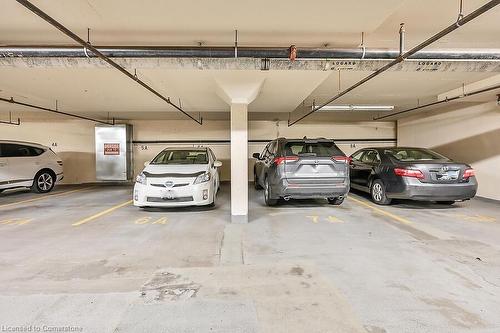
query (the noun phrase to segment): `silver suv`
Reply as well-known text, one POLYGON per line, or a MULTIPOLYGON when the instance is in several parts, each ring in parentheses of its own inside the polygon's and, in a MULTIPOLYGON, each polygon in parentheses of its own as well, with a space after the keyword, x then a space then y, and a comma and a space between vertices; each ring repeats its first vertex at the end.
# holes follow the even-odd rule
POLYGON ((340 205, 349 191, 350 184, 349 179, 349 159, 335 144, 333 140, 323 139, 293 139, 279 138, 268 143, 262 153, 254 153, 253 157, 257 159, 254 169, 254 183, 256 189, 264 188, 265 203, 269 206, 276 205, 280 198, 287 200, 294 198, 300 199, 309 198, 326 198, 332 205, 340 205))

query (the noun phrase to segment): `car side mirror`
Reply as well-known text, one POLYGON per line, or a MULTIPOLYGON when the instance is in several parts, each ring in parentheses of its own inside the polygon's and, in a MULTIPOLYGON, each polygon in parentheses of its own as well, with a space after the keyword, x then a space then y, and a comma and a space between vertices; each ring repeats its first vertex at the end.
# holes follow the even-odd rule
POLYGON ((144 162, 144 166, 146 167, 151 163, 148 161, 146 162, 144 162))
POLYGON ((221 167, 222 166, 222 162, 217 160, 216 160, 213 165, 215 166, 213 167, 221 167))
POLYGON ((254 158, 260 160, 260 153, 253 153, 252 156, 254 158))

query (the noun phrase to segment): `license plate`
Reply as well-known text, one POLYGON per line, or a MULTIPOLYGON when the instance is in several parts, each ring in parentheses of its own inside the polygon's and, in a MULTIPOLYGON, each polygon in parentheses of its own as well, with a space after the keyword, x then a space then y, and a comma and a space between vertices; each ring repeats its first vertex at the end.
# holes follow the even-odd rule
POLYGON ((449 171, 445 173, 436 174, 437 180, 444 181, 454 180, 458 179, 459 170, 455 171, 449 171))
POLYGON ((175 194, 172 190, 168 190, 166 191, 162 191, 162 199, 173 199, 175 198, 175 194))

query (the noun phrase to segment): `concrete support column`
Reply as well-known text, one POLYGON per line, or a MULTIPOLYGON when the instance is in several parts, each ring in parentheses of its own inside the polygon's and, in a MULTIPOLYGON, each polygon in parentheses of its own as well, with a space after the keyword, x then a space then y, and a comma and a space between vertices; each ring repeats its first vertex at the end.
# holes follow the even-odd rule
POLYGON ((233 223, 244 223, 248 222, 248 121, 248 104, 242 103, 232 103, 231 106, 231 214, 233 223))
POLYGON ((231 107, 231 174, 231 214, 233 223, 248 223, 248 112, 248 106, 258 95, 265 79, 265 73, 259 72, 227 71, 218 74, 214 77, 217 84, 216 93, 223 100, 231 107))

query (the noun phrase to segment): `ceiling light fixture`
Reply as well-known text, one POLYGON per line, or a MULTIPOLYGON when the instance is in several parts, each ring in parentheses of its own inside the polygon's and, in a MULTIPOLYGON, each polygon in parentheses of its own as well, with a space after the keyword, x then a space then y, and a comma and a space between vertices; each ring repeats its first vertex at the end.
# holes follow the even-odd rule
MULTIPOLYGON (((318 110, 320 111, 390 111, 394 110, 394 106, 386 105, 327 105, 318 110)), ((316 108, 313 104, 312 109, 316 108)))

